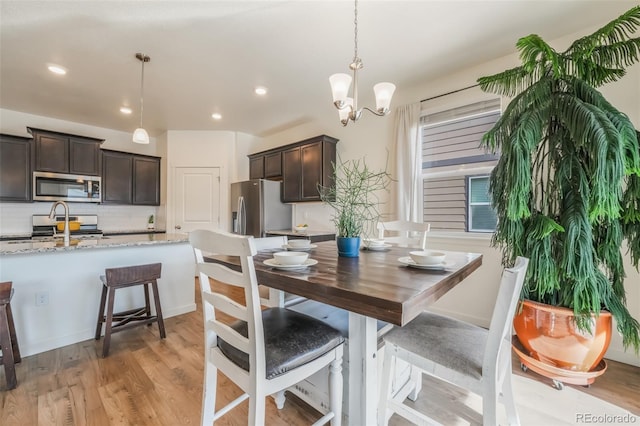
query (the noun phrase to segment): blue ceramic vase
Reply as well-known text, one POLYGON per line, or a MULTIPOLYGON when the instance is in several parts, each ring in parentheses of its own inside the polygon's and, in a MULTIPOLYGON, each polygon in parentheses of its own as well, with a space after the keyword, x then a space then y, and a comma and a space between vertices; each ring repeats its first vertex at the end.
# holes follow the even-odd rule
POLYGON ((346 257, 359 257, 360 240, 361 241, 360 237, 337 237, 336 239, 338 251, 339 256, 346 257))

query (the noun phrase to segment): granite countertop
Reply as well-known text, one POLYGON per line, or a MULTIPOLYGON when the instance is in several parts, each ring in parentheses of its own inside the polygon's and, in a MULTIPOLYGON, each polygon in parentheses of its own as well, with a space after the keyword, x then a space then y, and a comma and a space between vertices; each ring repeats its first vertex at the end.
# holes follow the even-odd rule
POLYGON ((85 249, 99 249, 121 247, 129 247, 150 245, 183 243, 188 242, 188 234, 174 234, 154 233, 152 234, 138 234, 111 236, 97 238, 71 239, 69 246, 64 246, 62 239, 55 241, 36 241, 28 240, 0 241, 0 256, 20 254, 31 254, 57 252, 66 252, 85 249))

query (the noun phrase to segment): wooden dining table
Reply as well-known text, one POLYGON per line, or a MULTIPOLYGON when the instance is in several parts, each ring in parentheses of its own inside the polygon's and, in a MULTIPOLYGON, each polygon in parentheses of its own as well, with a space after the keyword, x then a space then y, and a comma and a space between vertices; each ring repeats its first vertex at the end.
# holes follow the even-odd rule
MULTIPOLYGON (((260 284, 343 309, 349 312, 348 337, 348 422, 352 425, 376 425, 378 391, 377 356, 378 344, 377 340, 378 320, 398 326, 405 325, 481 266, 482 254, 446 251, 444 270, 430 270, 408 266, 404 259, 409 256, 410 248, 393 247, 375 251, 362 250, 357 258, 339 257, 334 240, 314 244, 314 248, 309 253, 309 258, 318 263, 303 269, 282 270, 267 265, 263 261, 272 259, 274 250, 259 251, 254 258, 257 279, 260 284)), ((211 254, 207 260, 225 264, 233 268, 239 268, 239 258, 211 254)))

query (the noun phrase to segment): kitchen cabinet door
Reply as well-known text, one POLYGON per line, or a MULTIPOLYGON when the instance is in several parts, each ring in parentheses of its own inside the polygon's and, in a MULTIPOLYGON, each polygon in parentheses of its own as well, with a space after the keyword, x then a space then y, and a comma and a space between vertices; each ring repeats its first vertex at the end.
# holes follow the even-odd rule
POLYGON ((9 135, 0 134, 0 201, 17 202, 28 202, 32 200, 32 139, 9 135))
POLYGON ((69 173, 69 147, 68 138, 63 138, 46 134, 35 134, 35 170, 39 171, 63 173, 69 173))
POLYGON ((123 204, 132 204, 133 178, 133 158, 131 154, 122 152, 103 150, 102 153, 102 203, 123 204))
POLYGON ((160 158, 154 157, 149 157, 133 156, 133 204, 138 205, 160 205, 160 158))
POLYGON ((100 143, 92 140, 85 140, 77 138, 69 138, 69 173, 74 174, 96 176, 100 174, 100 155, 100 143))
POLYGON ((301 188, 300 201, 319 201, 320 199, 318 188, 318 184, 323 184, 322 151, 322 142, 316 142, 301 147, 301 188))
POLYGON ((249 159, 250 162, 249 167, 249 171, 250 179, 259 179, 264 178, 264 156, 254 157, 249 159))
POLYGON ((283 182, 282 189, 282 202, 296 202, 300 201, 301 193, 302 176, 301 157, 301 151, 300 147, 296 147, 283 152, 282 169, 283 182))
POLYGON ((277 178, 282 176, 282 152, 273 152, 275 153, 266 154, 264 157, 264 172, 265 178, 277 178))

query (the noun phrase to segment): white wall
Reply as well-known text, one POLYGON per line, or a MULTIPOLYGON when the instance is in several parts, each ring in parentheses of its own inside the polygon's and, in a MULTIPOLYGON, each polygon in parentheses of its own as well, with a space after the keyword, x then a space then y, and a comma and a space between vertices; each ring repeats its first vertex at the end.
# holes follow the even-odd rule
MULTIPOLYGON (((166 141, 162 138, 152 138, 149 145, 136 144, 131 141, 131 133, 124 132, 15 111, 0 108, 0 132, 18 136, 31 137, 26 128, 31 127, 95 138, 105 139, 100 148, 162 157, 161 169, 161 206, 127 206, 101 205, 90 203, 70 203, 70 214, 97 214, 99 219, 99 227, 104 231, 129 231, 146 229, 147 219, 149 215, 153 214, 157 216, 156 229, 164 229, 165 225, 166 184, 166 167, 162 166, 166 161, 166 141)), ((31 215, 36 214, 48 214, 52 203, 48 202, 35 202, 31 203, 0 203, 0 235, 30 234, 32 230, 31 215)))

